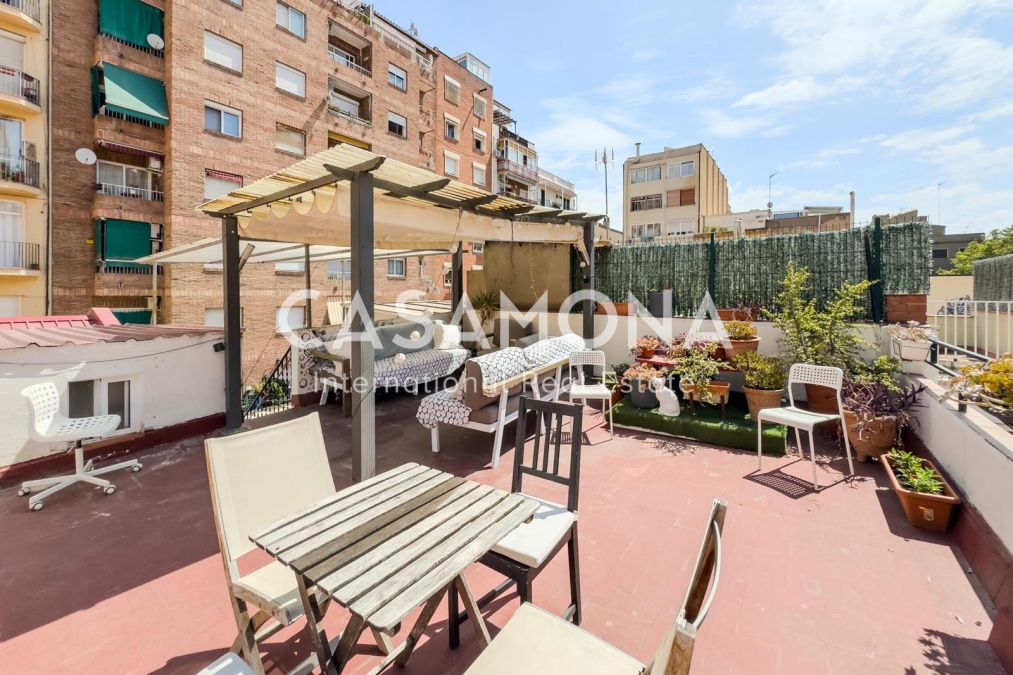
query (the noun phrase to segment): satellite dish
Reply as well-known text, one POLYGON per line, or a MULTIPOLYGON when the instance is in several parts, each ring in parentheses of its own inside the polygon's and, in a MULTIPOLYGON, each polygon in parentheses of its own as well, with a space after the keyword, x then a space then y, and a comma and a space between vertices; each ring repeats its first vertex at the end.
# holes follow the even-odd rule
POLYGON ((80 148, 75 153, 75 157, 80 164, 88 165, 92 165, 96 163, 97 159, 96 153, 92 150, 88 148, 80 148))
POLYGON ((146 39, 148 44, 154 49, 158 50, 162 50, 165 45, 163 38, 156 34, 151 33, 147 35, 146 39))

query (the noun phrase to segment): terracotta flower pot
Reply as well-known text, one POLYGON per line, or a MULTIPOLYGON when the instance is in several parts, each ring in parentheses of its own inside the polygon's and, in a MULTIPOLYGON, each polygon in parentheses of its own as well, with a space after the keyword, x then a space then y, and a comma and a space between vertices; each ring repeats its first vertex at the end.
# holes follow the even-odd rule
POLYGON ((817 385, 806 384, 805 389, 808 409, 813 412, 827 414, 839 414, 837 394, 834 389, 817 385))
POLYGON ((725 356, 730 363, 739 355, 751 352, 757 352, 761 338, 757 337, 751 339, 741 340, 728 339, 729 347, 725 346, 725 356))
POLYGON ((759 411, 764 409, 781 407, 781 403, 783 390, 766 390, 743 387, 747 403, 751 418, 756 422, 759 411))
POLYGON ((649 359, 653 358, 657 354, 657 349, 648 349, 640 348, 638 351, 638 358, 649 359))
POLYGON ((716 348, 712 356, 715 360, 726 360, 727 355, 725 347, 719 343, 716 348))
POLYGON ((848 439, 855 451, 859 462, 865 462, 870 458, 877 459, 891 450, 896 439, 896 417, 890 416, 878 417, 860 425, 858 416, 850 410, 845 410, 844 414, 847 427, 848 439))
POLYGON ((923 460, 924 464, 934 470, 943 485, 943 495, 935 495, 912 492, 902 487, 893 471, 889 455, 881 455, 880 461, 887 471, 892 486, 900 501, 907 518, 913 526, 938 531, 946 531, 950 524, 955 506, 962 502, 953 489, 932 463, 927 460, 923 460))
MULTIPOLYGON (((633 303, 623 302, 617 302, 613 304, 617 316, 630 316, 632 312, 633 303)), ((602 303, 597 303, 595 313, 601 315, 607 314, 602 303)))

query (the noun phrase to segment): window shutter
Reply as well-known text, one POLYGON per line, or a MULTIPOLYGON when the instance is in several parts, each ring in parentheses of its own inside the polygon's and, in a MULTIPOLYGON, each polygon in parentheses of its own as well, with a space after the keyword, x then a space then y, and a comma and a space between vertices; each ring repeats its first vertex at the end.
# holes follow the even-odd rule
POLYGON ((0 33, 0 66, 23 72, 24 42, 7 36, 0 33))
POLYGON ((687 205, 691 205, 695 204, 695 191, 692 187, 688 189, 684 189, 680 191, 681 193, 680 204, 684 206, 687 205))

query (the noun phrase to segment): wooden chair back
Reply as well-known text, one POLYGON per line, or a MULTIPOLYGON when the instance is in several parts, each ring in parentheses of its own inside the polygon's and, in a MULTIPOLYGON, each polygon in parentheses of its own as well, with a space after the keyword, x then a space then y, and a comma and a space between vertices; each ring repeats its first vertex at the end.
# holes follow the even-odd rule
POLYGON ((656 653, 654 661, 648 668, 644 675, 687 675, 690 669, 696 634, 707 615, 717 590, 720 574, 722 545, 721 540, 727 503, 717 498, 713 503, 711 512, 690 585, 683 603, 674 623, 656 653))
POLYGON ((298 511, 331 497, 335 492, 318 413, 313 413, 304 417, 263 428, 205 441, 206 457, 215 520, 223 556, 230 574, 237 579, 236 560, 256 546, 248 539, 251 533, 298 511))
POLYGON ((579 479, 583 410, 581 405, 522 397, 520 400, 515 448, 512 491, 517 493, 522 491, 523 477, 528 475, 564 485, 568 488, 567 509, 572 512, 577 512, 579 492, 579 479), (563 451, 562 426, 565 419, 571 420, 568 471, 565 476, 561 471, 561 455, 563 451), (526 443, 529 426, 533 422, 535 431, 534 446, 530 457, 526 456, 526 443), (534 419, 529 421, 528 411, 534 413, 534 419))

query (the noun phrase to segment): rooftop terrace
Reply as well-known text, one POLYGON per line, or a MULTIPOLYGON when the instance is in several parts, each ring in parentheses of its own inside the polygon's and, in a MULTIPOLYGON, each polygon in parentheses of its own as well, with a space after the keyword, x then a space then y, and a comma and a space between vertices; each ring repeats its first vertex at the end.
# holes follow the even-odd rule
MULTIPOLYGON (((589 411, 582 460, 580 540, 585 629, 647 662, 672 620, 687 585, 703 526, 715 496, 728 501, 722 578, 714 607, 697 641, 693 673, 1003 673, 987 639, 993 624, 951 536, 909 526, 880 466, 856 464, 856 477, 845 480, 846 464, 835 448, 819 460, 822 490, 813 493, 809 460, 767 457, 760 475, 753 454, 618 429, 613 442, 589 411)), ((53 495, 42 512, 30 513, 12 487, 0 491, 0 541, 4 542, 4 573, 0 578, 0 660, 3 672, 146 673, 193 673, 225 653, 236 634, 216 539, 201 437, 142 452, 145 471, 116 476, 118 491, 109 497, 82 487, 53 495)), ((486 469, 490 435, 458 428, 446 429, 442 454, 430 453, 429 434, 414 418, 418 399, 407 395, 380 396, 376 414, 378 472, 413 461, 509 490, 513 451, 507 448, 498 469, 486 469)), ((444 602, 404 672, 461 674, 479 653, 470 626, 462 626, 462 646, 454 652, 447 648, 444 602)), ((287 412, 253 422, 257 427, 320 409, 334 481, 340 489, 351 482, 350 424, 335 405, 287 412)), ((279 673, 311 653, 304 621, 269 639, 266 664, 279 673)), ((568 601, 566 560, 560 555, 534 585, 535 603, 561 613, 568 601)), ((519 606, 513 593, 502 596, 485 610, 493 635, 519 606)), ((347 672, 364 673, 381 659, 368 637, 362 640, 347 672)), ((497 575, 477 564, 467 574, 479 595, 497 583, 497 575)), ((336 607, 324 622, 335 635, 346 618, 336 607)))

